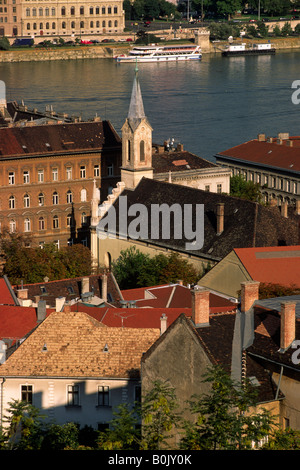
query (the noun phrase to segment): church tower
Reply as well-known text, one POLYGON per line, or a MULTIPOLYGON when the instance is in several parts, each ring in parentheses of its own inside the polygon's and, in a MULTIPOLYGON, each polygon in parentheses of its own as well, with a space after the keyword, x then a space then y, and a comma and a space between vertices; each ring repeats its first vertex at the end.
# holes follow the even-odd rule
POLYGON ((129 189, 134 189, 140 181, 142 177, 153 178, 152 157, 152 129, 145 115, 142 97, 138 77, 138 70, 136 65, 135 71, 135 75, 128 115, 122 129, 122 157, 121 180, 125 183, 125 187, 129 189))

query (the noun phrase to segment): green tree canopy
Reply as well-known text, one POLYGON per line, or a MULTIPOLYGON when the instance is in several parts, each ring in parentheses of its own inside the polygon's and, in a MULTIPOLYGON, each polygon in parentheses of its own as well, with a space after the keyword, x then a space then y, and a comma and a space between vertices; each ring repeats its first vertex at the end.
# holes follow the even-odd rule
POLYGON ((230 182, 230 195, 233 196, 257 202, 261 202, 261 195, 260 188, 259 184, 252 181, 246 181, 242 176, 236 175, 231 177, 230 182))
POLYGON ((152 257, 148 254, 143 253, 134 246, 122 251, 118 259, 112 265, 112 270, 121 289, 130 289, 138 287, 144 287, 168 283, 172 282, 176 282, 180 279, 186 283, 196 283, 202 275, 194 266, 185 259, 176 253, 170 253, 169 255, 159 254, 152 257))

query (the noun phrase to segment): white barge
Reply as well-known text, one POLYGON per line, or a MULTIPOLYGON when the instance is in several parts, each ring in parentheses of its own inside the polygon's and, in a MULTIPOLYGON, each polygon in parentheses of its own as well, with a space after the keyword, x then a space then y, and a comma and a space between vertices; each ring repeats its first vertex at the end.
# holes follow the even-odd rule
POLYGON ((201 60, 202 56, 201 47, 197 45, 189 44, 191 45, 179 45, 157 46, 159 45, 141 46, 133 47, 127 55, 123 55, 115 56, 114 58, 118 63, 125 62, 154 62, 192 60, 201 60))
POLYGON ((227 46, 226 47, 222 52, 222 55, 227 57, 230 56, 258 55, 275 54, 276 50, 275 49, 270 43, 254 44, 247 48, 245 43, 241 43, 243 44, 231 44, 227 46))

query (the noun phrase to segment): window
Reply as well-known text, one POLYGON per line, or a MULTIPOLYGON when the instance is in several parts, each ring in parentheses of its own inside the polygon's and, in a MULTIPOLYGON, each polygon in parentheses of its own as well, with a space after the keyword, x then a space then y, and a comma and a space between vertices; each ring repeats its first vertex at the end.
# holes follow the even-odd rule
POLYGON ((44 171, 43 169, 39 169, 38 172, 38 181, 39 183, 44 182, 44 171))
POLYGON ((58 194, 57 192, 54 192, 52 196, 53 205, 57 205, 59 203, 59 199, 58 194))
POLYGON ((31 222, 29 218, 26 218, 24 221, 24 231, 26 232, 30 232, 31 230, 31 222))
POLYGON ((15 209, 15 198, 14 196, 10 196, 9 201, 9 209, 15 209))
POLYGON ((67 203, 70 204, 71 204, 73 200, 72 195, 72 194, 71 190, 68 190, 67 195, 67 203))
POLYGON ((100 169, 99 165, 94 165, 94 177, 99 177, 100 175, 100 169))
POLYGON ((31 404, 33 403, 33 386, 31 385, 21 385, 21 401, 31 404))
POLYGON ((71 227, 72 223, 72 214, 68 214, 67 217, 67 227, 71 227))
POLYGON ((145 160, 145 144, 143 140, 140 143, 140 161, 144 162, 145 160))
POLYGON ((40 217, 39 220, 39 230, 45 230, 45 221, 44 217, 40 217))
POLYGON ((205 190, 206 192, 210 192, 210 185, 205 185, 205 190))
POLYGON ((98 386, 98 406, 109 406, 109 387, 107 386, 98 386))
POLYGON ((52 177, 53 181, 57 181, 58 179, 58 168, 53 168, 52 171, 52 177))
POLYGON ((82 202, 86 202, 87 196, 87 194, 86 189, 82 189, 81 192, 81 197, 80 195, 81 201, 82 202))
POLYGON ((27 194, 25 194, 23 200, 24 206, 25 208, 29 208, 30 206, 30 196, 27 194))
POLYGON ((59 219, 57 215, 56 214, 53 218, 53 228, 55 229, 59 228, 59 219))
POLYGON ((114 167, 112 163, 110 163, 107 168, 107 175, 109 176, 113 176, 114 174, 114 167))
POLYGON ((67 167, 66 170, 66 176, 67 180, 71 180, 72 178, 72 167, 67 167))
POLYGON ((83 212, 81 216, 81 221, 82 225, 86 225, 87 223, 87 216, 85 212, 83 212))
POLYGON ((80 178, 86 178, 86 167, 84 166, 80 166, 80 178))
POLYGON ((221 193, 222 191, 222 184, 217 184, 217 193, 221 193))
POLYGON ((39 193, 38 198, 38 205, 40 206, 44 206, 45 198, 43 193, 39 193))
POLYGON ((68 385, 67 392, 67 402, 69 406, 79 406, 79 386, 77 385, 68 385))
POLYGON ((9 223, 9 229, 10 233, 12 233, 16 232, 16 223, 14 219, 11 219, 9 223))
POLYGON ((15 172, 9 172, 9 185, 14 185, 15 183, 15 172))

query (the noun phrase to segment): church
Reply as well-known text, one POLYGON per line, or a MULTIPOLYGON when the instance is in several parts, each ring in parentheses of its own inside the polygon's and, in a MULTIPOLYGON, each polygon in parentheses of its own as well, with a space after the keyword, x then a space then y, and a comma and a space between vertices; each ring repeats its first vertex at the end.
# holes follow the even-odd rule
POLYGON ((183 150, 182 145, 172 146, 168 141, 161 147, 152 144, 152 128, 145 114, 137 67, 136 68, 128 114, 122 129, 122 160, 120 180, 101 204, 95 186, 91 206, 91 216, 90 235, 92 256, 94 267, 104 266, 109 269, 113 261, 117 259, 121 251, 134 245, 141 251, 152 256, 161 253, 176 252, 200 269, 208 265, 212 266, 217 263, 233 249, 239 247, 291 245, 298 243, 298 219, 282 217, 277 207, 265 207, 254 202, 228 196, 231 171, 183 150), (169 223, 169 232, 164 237, 161 224, 153 231, 158 220, 151 218, 154 205, 161 209, 159 222, 169 223), (190 219, 178 221, 175 216, 184 214, 187 207, 191 208, 190 219), (127 229, 134 225, 136 229, 134 236, 127 229), (123 220, 126 215, 126 226, 125 232, 123 220))

